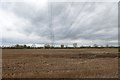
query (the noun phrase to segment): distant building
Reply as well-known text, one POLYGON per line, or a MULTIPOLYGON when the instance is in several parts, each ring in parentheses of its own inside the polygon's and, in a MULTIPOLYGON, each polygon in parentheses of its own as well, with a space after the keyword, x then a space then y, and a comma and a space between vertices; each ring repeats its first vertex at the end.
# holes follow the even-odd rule
POLYGON ((62 43, 61 48, 64 48, 64 45, 62 43))

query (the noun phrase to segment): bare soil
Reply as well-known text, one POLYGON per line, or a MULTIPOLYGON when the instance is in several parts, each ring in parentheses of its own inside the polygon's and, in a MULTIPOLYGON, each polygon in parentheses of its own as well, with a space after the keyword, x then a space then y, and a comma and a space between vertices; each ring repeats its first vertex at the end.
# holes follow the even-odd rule
POLYGON ((107 48, 103 49, 3 49, 2 52, 2 66, 3 70, 2 72, 3 78, 117 78, 118 72, 118 59, 117 55, 118 53, 118 49, 114 48, 107 48))

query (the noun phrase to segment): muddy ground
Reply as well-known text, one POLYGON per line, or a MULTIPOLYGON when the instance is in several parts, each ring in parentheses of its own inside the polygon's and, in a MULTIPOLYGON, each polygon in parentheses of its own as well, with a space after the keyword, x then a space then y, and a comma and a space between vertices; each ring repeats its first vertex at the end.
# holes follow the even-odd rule
POLYGON ((118 49, 114 48, 107 48, 105 49, 3 49, 2 52, 2 74, 3 78, 117 78, 118 72, 118 56, 117 58, 118 49))

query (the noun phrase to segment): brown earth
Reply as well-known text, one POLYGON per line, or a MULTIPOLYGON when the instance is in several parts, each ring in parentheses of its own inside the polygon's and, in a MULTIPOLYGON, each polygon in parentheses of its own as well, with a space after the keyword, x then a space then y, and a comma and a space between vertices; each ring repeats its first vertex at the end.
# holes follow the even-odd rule
POLYGON ((118 49, 112 48, 106 48, 104 49, 3 49, 2 52, 2 62, 3 70, 2 72, 3 78, 117 78, 118 72, 118 56, 117 58, 118 49))

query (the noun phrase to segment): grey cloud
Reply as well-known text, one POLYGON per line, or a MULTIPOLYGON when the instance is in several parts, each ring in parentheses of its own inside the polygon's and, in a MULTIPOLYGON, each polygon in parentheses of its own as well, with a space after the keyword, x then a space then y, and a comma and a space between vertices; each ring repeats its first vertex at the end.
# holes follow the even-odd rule
MULTIPOLYGON (((113 33, 109 33, 109 35, 107 35, 103 33, 99 34, 94 34, 98 31, 102 30, 106 30, 106 31, 113 28, 117 28, 117 14, 115 12, 111 11, 112 6, 113 7, 112 3, 110 7, 109 5, 107 10, 106 8, 105 10, 103 9, 105 11, 101 11, 100 14, 96 15, 94 15, 91 17, 90 18, 86 16, 89 16, 90 11, 86 11, 86 9, 85 11, 83 7, 83 11, 82 9, 81 13, 84 13, 88 14, 83 17, 80 16, 82 15, 77 16, 82 18, 85 20, 84 23, 79 22, 82 20, 80 20, 78 23, 78 24, 71 28, 71 24, 70 26, 66 26, 67 23, 63 25, 59 26, 62 28, 57 28, 60 30, 56 31, 58 30, 55 30, 56 34, 61 34, 62 36, 62 32, 64 34, 61 38, 63 37, 63 39, 66 38, 70 38, 70 39, 74 38, 72 39, 81 38, 89 39, 91 38, 95 39, 95 37, 99 36, 99 39, 104 39, 106 38, 107 40, 107 36, 109 39, 109 36, 115 37, 111 35, 113 33), (91 21, 89 24, 89 20, 91 21), (109 14, 108 12, 109 10, 109 14), (88 25, 87 23, 88 21, 88 25)), ((94 6, 94 10, 90 12, 93 13, 98 13, 96 12, 95 11, 95 7, 97 8, 97 6, 102 6, 102 5, 98 3, 93 3, 97 5, 96 6, 94 4, 94 6)), ((110 3, 102 3, 105 8, 106 6, 107 8, 107 4, 111 4, 110 3)), ((61 20, 58 22, 61 22, 63 20, 63 22, 65 18, 61 20)), ((90 7, 90 10, 93 8, 93 7, 91 7, 90 7)), ((78 9, 79 11, 79 7, 77 7, 78 9)), ((118 8, 114 9, 117 10, 117 9, 118 8)), ((69 21, 68 21, 69 23, 71 22, 69 21)), ((84 5, 87 6, 89 5, 84 5)), ((89 4, 91 4, 90 2, 89 4)), ((58 17, 57 19, 59 19, 58 17)))
MULTIPOLYGON (((48 8, 44 8, 40 10, 33 7, 25 3, 6 3, 1 5, 3 6, 0 6, 1 7, 9 11, 14 13, 15 15, 28 21, 31 24, 27 24, 23 26, 25 27, 20 31, 20 33, 24 33, 26 35, 34 34, 47 39, 48 40, 52 39, 51 38, 51 32, 54 34, 56 42, 60 40, 71 40, 71 41, 83 39, 90 40, 117 40, 117 32, 112 32, 111 30, 117 31, 117 4, 115 3, 103 3, 91 2, 83 3, 85 2, 71 3, 67 3, 61 2, 63 3, 54 2, 51 4, 52 16, 52 27, 49 26, 50 22, 50 10, 48 12, 48 8)), ((42 39, 38 41, 42 41, 42 39)), ((50 5, 49 8, 50 9, 50 5)), ((19 25, 18 27, 20 27, 19 25)))
MULTIPOLYGON (((44 35, 44 32, 48 32, 49 28, 48 25, 48 10, 46 9, 39 10, 38 8, 38 10, 32 6, 29 5, 22 2, 20 3, 13 3, 15 4, 11 3, 8 3, 2 6, 3 7, 9 11, 12 12, 17 16, 21 18, 23 18, 27 21, 31 23, 26 25, 25 26, 22 31, 22 33, 29 34, 33 33, 38 34, 44 35)), ((48 35, 50 33, 46 34, 48 35)), ((18 27, 20 27, 19 25, 18 27)))

